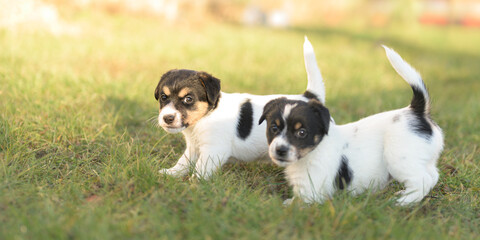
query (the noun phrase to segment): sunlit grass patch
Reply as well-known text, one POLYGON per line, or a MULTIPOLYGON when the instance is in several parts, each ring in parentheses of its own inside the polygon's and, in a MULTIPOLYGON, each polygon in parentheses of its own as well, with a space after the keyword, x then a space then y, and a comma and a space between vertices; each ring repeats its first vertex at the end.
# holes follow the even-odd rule
POLYGON ((168 26, 151 19, 142 19, 129 16, 107 16, 97 13, 82 13, 73 17, 87 27, 81 36, 54 36, 37 33, 22 35, 0 31, 0 180, 0 239, 31 238, 45 239, 58 238, 102 239, 125 238, 159 239, 184 238, 242 238, 246 239, 301 238, 350 238, 442 239, 458 238, 473 239, 479 235, 479 161, 480 73, 480 34, 473 29, 424 27, 416 29, 401 29, 297 28, 278 30, 223 24, 206 25, 196 28, 168 26), (209 181, 200 181, 187 177, 179 179, 160 175, 157 170, 172 166, 181 155, 185 146, 181 135, 169 135, 152 123, 158 113, 158 106, 152 93, 161 74, 172 68, 187 68, 206 71, 221 79, 223 91, 262 94, 303 92, 306 87, 302 48, 304 34, 308 36, 314 47, 327 89, 327 105, 337 123, 346 123, 378 112, 406 106, 411 100, 411 90, 389 65, 380 44, 385 44, 395 49, 422 74, 433 100, 432 117, 444 129, 446 145, 438 164, 441 173, 439 182, 422 204, 411 208, 401 208, 394 205, 395 192, 402 187, 396 182, 378 193, 365 193, 355 198, 342 192, 323 204, 303 205, 299 201, 286 208, 281 203, 293 194, 283 176, 282 169, 267 163, 228 164, 209 181))

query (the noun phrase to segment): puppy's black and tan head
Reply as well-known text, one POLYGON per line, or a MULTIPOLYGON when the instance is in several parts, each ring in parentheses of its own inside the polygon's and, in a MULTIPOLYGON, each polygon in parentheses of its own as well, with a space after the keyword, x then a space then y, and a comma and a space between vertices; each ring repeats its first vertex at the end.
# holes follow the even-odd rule
POLYGON ((266 104, 262 115, 259 121, 260 125, 263 121, 267 121, 267 128, 266 132, 269 145, 269 155, 276 164, 284 167, 296 162, 314 149, 322 140, 324 136, 328 134, 330 119, 330 115, 328 109, 316 100, 310 100, 308 103, 303 101, 291 100, 284 98, 280 98, 271 101, 266 104))
POLYGON ((160 109, 158 120, 160 126, 170 133, 176 133, 180 132, 189 126, 193 125, 210 111, 216 107, 220 97, 220 80, 212 76, 208 73, 182 69, 178 70, 174 69, 169 71, 162 76, 155 90, 155 98, 159 101, 160 109))

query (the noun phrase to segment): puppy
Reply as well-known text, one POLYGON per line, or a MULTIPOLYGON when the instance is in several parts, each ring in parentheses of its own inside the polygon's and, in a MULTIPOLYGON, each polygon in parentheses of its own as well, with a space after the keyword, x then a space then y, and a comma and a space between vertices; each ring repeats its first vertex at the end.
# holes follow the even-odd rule
MULTIPOLYGON (((180 70, 170 70, 162 76, 155 90, 155 98, 159 101, 160 107, 158 118, 159 125, 166 131, 170 133, 182 132, 186 141, 186 150, 173 168, 159 170, 163 173, 176 176, 184 176, 188 171, 189 166, 195 165, 194 177, 208 178, 214 171, 225 163, 232 157, 242 161, 251 161, 266 155, 268 148, 265 132, 265 125, 256 125, 261 114, 263 107, 268 101, 283 96, 279 95, 256 96, 258 95, 220 92, 220 80, 207 73, 184 69, 180 70)), ((325 103, 325 94, 323 80, 317 65, 312 45, 305 36, 304 55, 308 81, 307 89, 303 95, 284 95, 285 98, 302 101, 307 101, 313 98, 325 103)))
MULTIPOLYGON (((269 154, 275 164, 285 167, 286 178, 293 187, 294 194, 307 203, 316 202, 322 203, 325 199, 330 198, 337 189, 345 189, 355 195, 369 189, 377 190, 384 188, 392 178, 404 184, 405 188, 397 202, 401 205, 419 202, 436 184, 439 176, 436 163, 443 148, 443 138, 442 129, 430 118, 430 105, 428 92, 419 74, 393 50, 384 46, 388 58, 394 69, 413 89, 413 99, 408 107, 373 115, 355 122, 343 125, 336 125, 331 119, 328 109, 320 102, 316 100, 305 102, 282 98, 273 100, 266 104, 259 122, 267 121, 266 133, 269 146, 269 154)), ((292 202, 290 198, 286 203, 292 202)))

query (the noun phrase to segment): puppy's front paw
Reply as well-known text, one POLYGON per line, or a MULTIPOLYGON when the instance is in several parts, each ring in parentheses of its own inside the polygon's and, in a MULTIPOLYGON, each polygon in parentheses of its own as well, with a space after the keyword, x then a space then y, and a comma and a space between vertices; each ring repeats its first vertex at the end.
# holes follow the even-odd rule
POLYGON ((396 196, 405 195, 405 190, 401 190, 396 192, 393 194, 396 196))
POLYGON ((173 168, 168 168, 170 169, 160 169, 159 172, 161 174, 168 175, 176 177, 181 176, 182 174, 181 172, 173 168))
POLYGON ((292 197, 292 198, 284 200, 283 204, 284 206, 288 206, 292 204, 294 200, 294 197, 292 197))
POLYGON ((422 198, 419 198, 419 197, 412 194, 408 195, 404 195, 397 199, 396 205, 399 206, 407 207, 409 206, 413 206, 422 200, 422 198))

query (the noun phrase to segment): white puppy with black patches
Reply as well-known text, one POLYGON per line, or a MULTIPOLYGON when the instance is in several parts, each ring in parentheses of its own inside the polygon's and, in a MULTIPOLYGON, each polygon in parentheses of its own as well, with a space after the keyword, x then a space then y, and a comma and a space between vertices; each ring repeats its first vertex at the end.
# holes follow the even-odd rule
MULTIPOLYGON (((419 74, 393 50, 384 46, 388 59, 397 72, 413 89, 413 98, 409 106, 401 109, 381 113, 344 125, 336 125, 331 119, 328 109, 320 102, 313 100, 306 102, 282 98, 273 100, 267 103, 259 123, 266 120, 267 124, 266 133, 269 145, 269 154, 275 164, 285 167, 286 177, 295 194, 305 202, 321 202, 331 197, 337 189, 345 189, 353 194, 357 194, 369 189, 377 190, 385 187, 392 178, 403 184, 405 188, 397 201, 401 206, 421 201, 437 182, 439 176, 436 163, 443 149, 443 138, 442 129, 430 118, 430 105, 428 92, 419 74)), ((286 203, 292 202, 290 198, 286 203)))
POLYGON ((325 103, 325 91, 322 77, 317 65, 313 48, 305 36, 304 55, 308 80, 307 91, 302 95, 270 95, 262 96, 247 94, 220 92, 220 80, 204 72, 199 72, 191 70, 170 70, 162 76, 155 90, 155 98, 159 101, 160 109, 158 120, 160 126, 170 133, 182 132, 186 141, 186 150, 173 168, 159 170, 162 173, 177 176, 183 176, 188 172, 189 166, 194 166, 194 176, 204 178, 208 177, 231 158, 243 161, 251 161, 266 155, 268 146, 265 134, 265 124, 261 125, 253 124, 258 122, 264 106, 268 101, 283 96, 289 99, 304 101, 314 98, 325 103))

